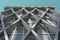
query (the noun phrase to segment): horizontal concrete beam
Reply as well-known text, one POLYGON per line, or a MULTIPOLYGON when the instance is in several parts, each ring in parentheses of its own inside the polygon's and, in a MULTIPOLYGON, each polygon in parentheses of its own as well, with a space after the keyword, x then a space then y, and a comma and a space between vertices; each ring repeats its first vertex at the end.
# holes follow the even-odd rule
POLYGON ((6 10, 12 8, 16 11, 20 10, 22 8, 26 8, 27 10, 31 10, 35 8, 37 8, 41 10, 45 11, 47 7, 48 8, 54 10, 56 8, 52 7, 48 7, 44 6, 46 7, 41 6, 40 8, 40 6, 36 7, 31 7, 33 6, 29 7, 5 7, 4 9, 6 10))

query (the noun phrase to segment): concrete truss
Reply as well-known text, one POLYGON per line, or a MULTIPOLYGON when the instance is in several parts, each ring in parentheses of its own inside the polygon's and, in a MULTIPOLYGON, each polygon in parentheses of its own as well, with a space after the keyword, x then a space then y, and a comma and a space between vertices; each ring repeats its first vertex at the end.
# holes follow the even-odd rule
POLYGON ((1 12, 0 15, 0 33, 1 37, 0 35, 0 40, 59 40, 60 34, 60 28, 59 30, 60 26, 59 23, 60 25, 60 13, 55 11, 54 8, 55 7, 5 7, 5 11, 1 12))

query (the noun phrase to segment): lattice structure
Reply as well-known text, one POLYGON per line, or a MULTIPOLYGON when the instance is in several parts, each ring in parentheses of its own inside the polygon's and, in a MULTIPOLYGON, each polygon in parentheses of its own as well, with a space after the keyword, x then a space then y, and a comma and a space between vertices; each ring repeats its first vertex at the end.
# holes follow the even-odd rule
POLYGON ((3 12, 1 12, 0 17, 0 40, 59 40, 59 36, 57 35, 60 35, 60 33, 59 30, 60 32, 59 27, 59 23, 60 23, 59 19, 60 13, 59 13, 55 11, 54 12, 54 7, 5 7, 5 11, 3 12))

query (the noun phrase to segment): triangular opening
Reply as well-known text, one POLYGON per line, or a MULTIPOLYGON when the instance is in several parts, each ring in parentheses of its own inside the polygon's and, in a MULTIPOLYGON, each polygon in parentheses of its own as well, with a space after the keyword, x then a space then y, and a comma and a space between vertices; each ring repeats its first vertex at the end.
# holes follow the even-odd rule
POLYGON ((11 27, 6 30, 9 38, 11 40, 23 40, 24 35, 27 33, 27 32, 21 21, 18 22, 11 27))
POLYGON ((7 16, 13 13, 11 9, 9 10, 7 10, 3 12, 1 12, 3 16, 4 15, 7 16))
POLYGON ((37 16, 41 16, 43 13, 44 12, 38 9, 35 9, 32 13, 36 15, 37 16))
POLYGON ((17 14, 21 17, 22 17, 28 13, 23 9, 23 10, 17 12, 17 14))
POLYGON ((12 7, 14 11, 18 11, 23 8, 21 7, 12 7))
POLYGON ((38 7, 39 10, 46 11, 47 8, 45 7, 38 7))
POLYGON ((35 8, 31 7, 25 7, 25 9, 29 10, 27 11, 31 11, 35 8))
POLYGON ((6 16, 3 20, 6 28, 7 27, 11 25, 11 24, 17 20, 17 18, 15 14, 12 15, 7 17, 6 16))
POLYGON ((23 18, 23 19, 31 28, 32 26, 32 24, 33 26, 36 21, 34 17, 30 14, 23 18))

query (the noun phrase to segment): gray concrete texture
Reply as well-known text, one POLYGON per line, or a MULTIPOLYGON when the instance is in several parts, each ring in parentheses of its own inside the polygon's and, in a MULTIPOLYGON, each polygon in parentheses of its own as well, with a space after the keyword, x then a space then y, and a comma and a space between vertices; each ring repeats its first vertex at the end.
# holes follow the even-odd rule
POLYGON ((60 40, 60 13, 55 11, 54 9, 56 8, 52 7, 36 7, 33 6, 29 7, 5 7, 3 12, 0 12, 0 40, 60 40))

